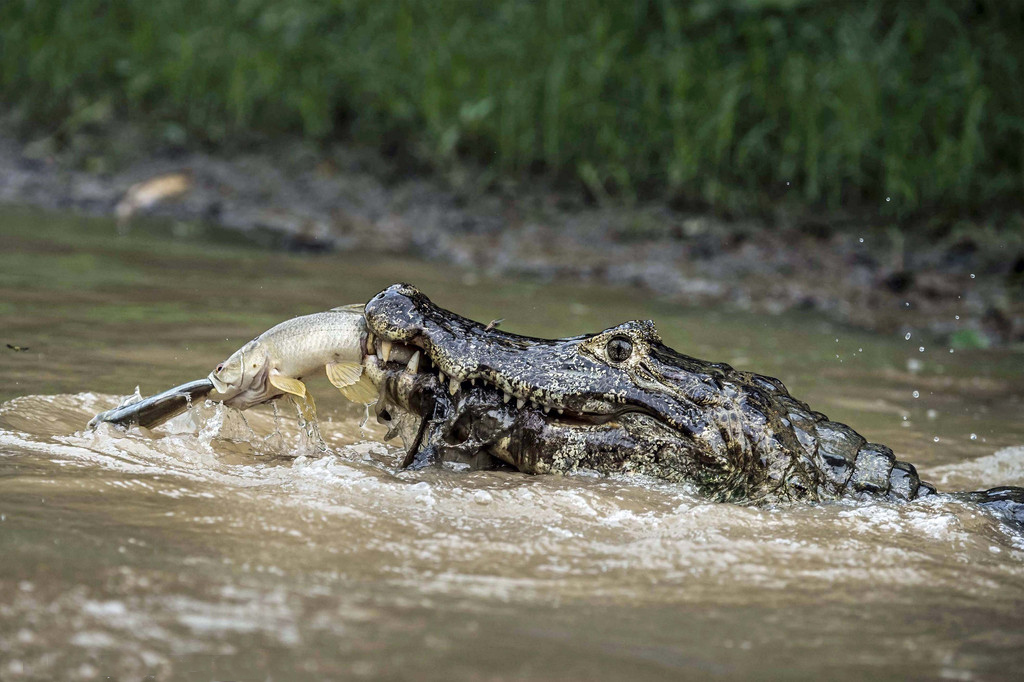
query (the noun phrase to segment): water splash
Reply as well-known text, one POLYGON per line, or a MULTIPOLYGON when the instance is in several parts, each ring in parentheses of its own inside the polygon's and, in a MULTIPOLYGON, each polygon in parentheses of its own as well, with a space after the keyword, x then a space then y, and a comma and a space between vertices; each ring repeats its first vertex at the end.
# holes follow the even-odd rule
POLYGON ((329 449, 325 442, 321 433, 314 399, 308 391, 303 398, 288 396, 295 408, 300 429, 305 436, 305 443, 313 452, 322 453, 327 453, 329 449))
MULTIPOLYGON (((239 412, 208 401, 153 432, 83 429, 84 421, 109 397, 33 396, 0 405, 0 465, 6 533, 28 532, 60 541, 38 546, 55 563, 75 561, 74 581, 42 573, 29 591, 12 584, 4 617, 31 633, 5 645, 8 656, 42 671, 44 651, 76 652, 103 669, 105 653, 145 651, 152 661, 268 646, 305 655, 326 638, 345 643, 370 631, 369 647, 408 647, 409 629, 386 629, 409 621, 411 604, 427 615, 448 611, 459 624, 508 613, 511 632, 531 632, 541 610, 556 604, 560 619, 576 613, 573 628, 592 627, 594 609, 612 610, 674 637, 703 612, 717 614, 707 624, 745 642, 772 631, 781 647, 847 623, 842 646, 860 641, 864 620, 906 628, 908 608, 925 627, 940 616, 959 623, 948 639, 904 629, 891 653, 857 644, 886 664, 903 660, 907 640, 924 650, 959 646, 964 616, 954 606, 969 603, 990 636, 1015 618, 1024 563, 1024 539, 976 506, 941 497, 903 504, 870 499, 758 508, 708 502, 685 487, 640 477, 528 476, 510 472, 391 471, 400 454, 377 441, 345 444, 322 456, 296 456, 308 433, 270 408, 239 412), (284 446, 273 459, 259 452, 267 432, 277 432, 284 446)), ((1024 447, 996 457, 1013 470, 978 469, 973 475, 1024 481, 1024 447)), ((5 556, 6 570, 32 577, 39 554, 18 552, 5 556)), ((321 436, 333 441, 343 430, 358 432, 359 415, 319 423, 321 436)), ((1004 650, 1020 652, 1015 639, 1004 650)))

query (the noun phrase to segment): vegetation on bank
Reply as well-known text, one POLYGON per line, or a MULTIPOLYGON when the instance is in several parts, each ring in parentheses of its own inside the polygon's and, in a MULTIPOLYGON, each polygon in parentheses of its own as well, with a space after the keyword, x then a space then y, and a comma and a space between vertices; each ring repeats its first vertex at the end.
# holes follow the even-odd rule
POLYGON ((142 0, 8 1, 0 4, 0 100, 7 111, 30 126, 69 135, 100 120, 145 121, 170 142, 231 143, 253 134, 298 134, 314 140, 345 138, 404 153, 441 168, 467 157, 500 176, 539 172, 582 184, 596 197, 658 197, 731 211, 757 211, 782 198, 817 207, 876 207, 883 215, 904 216, 926 211, 950 215, 1020 206, 1024 177, 1024 4, 1018 0, 952 0, 832 2, 791 0, 636 1, 632 2, 497 0, 485 3, 378 0, 142 0))

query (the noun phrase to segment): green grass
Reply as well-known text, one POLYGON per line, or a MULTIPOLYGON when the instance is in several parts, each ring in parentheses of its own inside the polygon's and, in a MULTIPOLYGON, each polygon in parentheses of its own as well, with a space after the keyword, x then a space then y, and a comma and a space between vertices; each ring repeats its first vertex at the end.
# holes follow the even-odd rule
POLYGON ((440 169, 468 157, 500 176, 539 172, 586 187, 595 197, 659 197, 732 211, 764 210, 780 199, 812 207, 860 207, 895 217, 938 211, 960 216, 1000 206, 1019 207, 1024 180, 1024 7, 1020 0, 812 2, 777 0, 603 2, 596 0, 478 3, 375 0, 199 0, 79 0, 65 3, 12 0, 0 4, 0 99, 29 124, 64 135, 108 119, 150 122, 166 142, 224 143, 258 134, 299 134, 315 140, 345 138, 407 153, 440 169))

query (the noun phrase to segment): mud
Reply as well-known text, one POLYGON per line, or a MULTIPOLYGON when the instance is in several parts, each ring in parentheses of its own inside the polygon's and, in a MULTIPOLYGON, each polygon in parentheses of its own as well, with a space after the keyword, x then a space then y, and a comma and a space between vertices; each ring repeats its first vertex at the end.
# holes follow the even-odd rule
MULTIPOLYGON (((673 301, 775 313, 796 309, 816 310, 844 323, 887 332, 927 330, 947 346, 968 348, 1024 342, 1024 231, 1019 224, 988 228, 967 222, 939 231, 872 224, 835 214, 825 220, 792 219, 783 211, 757 219, 732 220, 657 204, 594 206, 577 194, 489 179, 467 169, 442 175, 411 171, 409 165, 370 151, 342 146, 315 148, 297 141, 258 145, 255 151, 216 152, 171 150, 125 152, 126 141, 110 138, 111 157, 84 155, 71 144, 61 150, 49 137, 25 142, 0 134, 0 202, 110 216, 130 185, 164 173, 186 170, 195 182, 184 198, 155 206, 146 213, 179 224, 200 221, 243 231, 275 248, 313 252, 340 250, 411 255, 493 275, 630 285, 673 301)), ((88 149, 103 149, 103 140, 91 139, 88 149)))

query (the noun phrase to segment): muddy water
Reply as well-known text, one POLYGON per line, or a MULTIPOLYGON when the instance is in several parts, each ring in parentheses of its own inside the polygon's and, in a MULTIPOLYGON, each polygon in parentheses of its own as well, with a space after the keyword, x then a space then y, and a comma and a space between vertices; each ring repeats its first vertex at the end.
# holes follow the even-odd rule
POLYGON ((0 352, 0 679, 188 679, 315 680, 349 678, 480 679, 877 678, 1017 679, 1024 668, 1024 535, 973 506, 937 499, 902 505, 865 502, 755 509, 706 502, 687 489, 644 479, 528 476, 506 472, 395 472, 396 451, 322 380, 313 382, 329 453, 321 456, 298 429, 288 405, 241 414, 206 404, 152 432, 85 431, 87 419, 139 385, 146 394, 201 376, 235 347, 283 318, 365 299, 393 280, 413 281, 438 302, 478 319, 505 318, 504 329, 558 336, 594 330, 634 317, 653 317, 667 341, 682 351, 780 376, 796 395, 917 464, 924 478, 951 490, 1024 483, 1024 356, 1016 352, 950 351, 917 336, 876 337, 807 317, 766 318, 646 300, 631 292, 493 279, 403 258, 281 255, 193 225, 148 224, 119 239, 106 221, 3 209, 0 216, 0 342, 28 348, 0 352))

